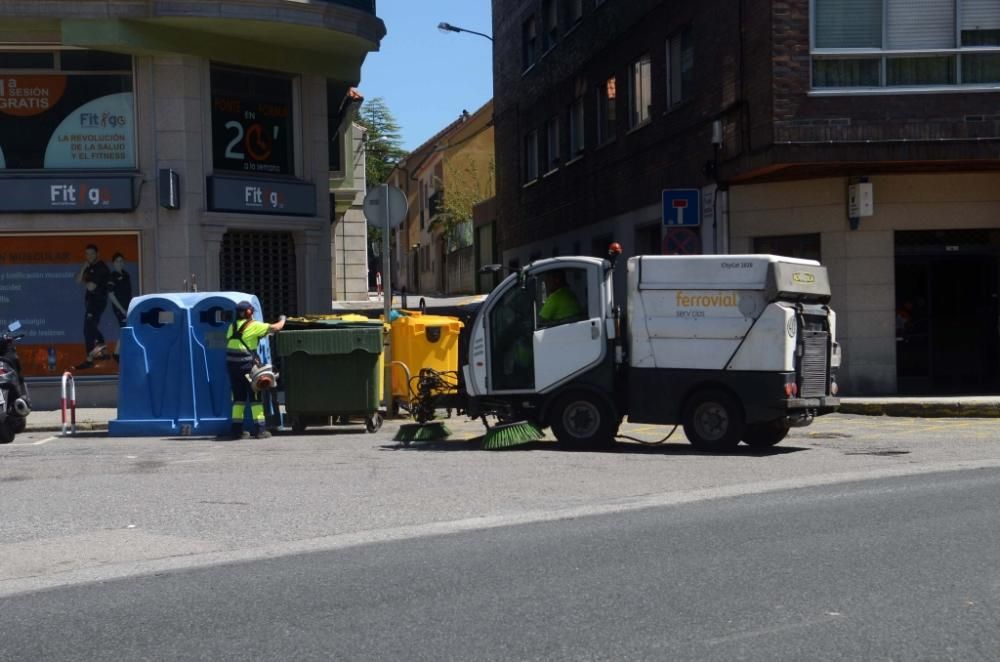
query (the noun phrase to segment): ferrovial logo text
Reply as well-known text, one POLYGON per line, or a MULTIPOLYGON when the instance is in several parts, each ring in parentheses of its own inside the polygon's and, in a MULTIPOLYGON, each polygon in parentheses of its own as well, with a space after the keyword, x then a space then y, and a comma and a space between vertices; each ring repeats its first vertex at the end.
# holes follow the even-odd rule
POLYGON ((676 305, 679 307, 691 308, 695 307, 700 308, 720 308, 737 307, 739 303, 737 295, 732 292, 721 292, 708 294, 704 293, 694 294, 687 294, 682 291, 677 291, 676 296, 676 305))

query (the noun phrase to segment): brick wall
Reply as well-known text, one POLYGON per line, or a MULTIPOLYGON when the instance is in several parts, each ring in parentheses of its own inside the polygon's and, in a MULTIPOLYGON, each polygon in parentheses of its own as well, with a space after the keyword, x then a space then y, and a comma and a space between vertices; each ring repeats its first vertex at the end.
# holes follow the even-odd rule
POLYGON ((1000 140, 1000 93, 866 94, 823 96, 810 94, 809 0, 703 0, 695 4, 655 0, 607 0, 597 7, 586 1, 583 21, 567 32, 563 26, 556 47, 542 55, 541 0, 493 0, 498 239, 504 250, 556 235, 656 203, 663 188, 704 186, 711 183, 703 168, 712 159, 711 122, 723 121, 725 145, 719 156, 722 180, 775 176, 795 178, 849 174, 862 167, 864 174, 903 168, 967 169, 971 160, 999 168, 996 141, 1000 140), (557 114, 561 117, 562 155, 568 152, 567 111, 578 91, 585 90, 585 156, 526 186, 522 172, 523 135, 535 128, 543 139, 545 119, 557 114), (666 39, 688 24, 693 27, 695 56, 693 99, 667 109, 666 39), (638 130, 628 133, 627 74, 629 65, 645 52, 651 54, 653 121, 638 130), (614 74, 618 79, 617 138, 605 146, 596 146, 596 86, 614 74), (538 21, 537 63, 522 72, 522 24, 533 13, 538 21), (795 164, 774 176, 775 168, 795 164))
POLYGON ((497 167, 497 208, 502 248, 506 249, 584 226, 658 201, 663 187, 702 186, 710 182, 701 169, 712 157, 711 122, 732 110, 738 95, 738 57, 735 51, 719 59, 738 39, 737 14, 727 10, 733 3, 714 0, 698 4, 661 2, 654 0, 608 0, 596 8, 586 2, 584 18, 573 30, 561 34, 555 48, 541 56, 532 68, 522 73, 521 30, 526 17, 534 11, 541 31, 541 1, 531 0, 497 0, 493 1, 494 28, 494 72, 497 167), (534 128, 544 135, 544 121, 555 114, 561 117, 562 155, 568 152, 567 112, 579 90, 585 93, 585 156, 525 187, 522 174, 522 144, 524 133, 534 128), (666 39, 688 23, 695 30, 695 98, 667 111, 666 39), (652 69, 652 122, 630 133, 628 129, 627 74, 629 65, 645 53, 650 54, 652 69), (596 129, 596 86, 613 75, 618 80, 616 140, 598 148, 596 129))
MULTIPOLYGON (((1000 93, 961 93, 810 96, 810 69, 808 0, 773 0, 772 13, 774 54, 774 126, 776 142, 851 141, 922 141, 961 140, 1000 137, 1000 93)), ((845 158, 865 157, 864 149, 844 144, 845 158)), ((907 148, 901 146, 895 158, 910 160, 907 148)))

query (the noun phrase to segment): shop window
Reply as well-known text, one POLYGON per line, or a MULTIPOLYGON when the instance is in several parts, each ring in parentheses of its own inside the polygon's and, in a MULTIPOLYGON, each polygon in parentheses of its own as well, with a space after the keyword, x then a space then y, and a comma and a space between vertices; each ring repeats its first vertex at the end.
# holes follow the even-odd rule
POLYGON ((212 65, 211 74, 213 167, 216 172, 235 171, 247 174, 268 175, 295 175, 294 160, 293 82, 290 77, 273 73, 244 70, 212 65))
MULTIPOLYGON (((82 367, 76 377, 117 375, 119 367, 111 355, 121 336, 121 320, 134 297, 143 293, 140 234, 133 233, 82 231, 75 232, 34 234, 22 232, 0 235, 0 328, 6 329, 9 322, 19 318, 26 336, 18 345, 24 376, 57 379, 62 372, 80 364, 98 341, 97 331, 103 336, 108 353, 95 358, 88 367, 82 367), (92 312, 91 325, 84 319, 84 311, 92 312)), ((154 317, 156 324, 167 323, 162 318, 154 317)))
POLYGON ((47 69, 51 70, 56 69, 55 59, 57 55, 53 52, 39 52, 16 51, 12 52, 0 52, 0 69, 12 70, 23 69, 47 69))
POLYGON ((0 135, 3 139, 0 149, 0 170, 13 171, 36 170, 134 170, 136 166, 135 125, 132 60, 130 56, 89 50, 15 51, 0 51, 0 135))

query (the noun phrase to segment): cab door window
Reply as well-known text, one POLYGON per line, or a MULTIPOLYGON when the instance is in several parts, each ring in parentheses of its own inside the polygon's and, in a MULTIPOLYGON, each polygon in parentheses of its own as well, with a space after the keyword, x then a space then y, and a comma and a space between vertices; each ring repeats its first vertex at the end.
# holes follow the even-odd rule
POLYGON ((489 326, 492 390, 524 390, 534 388, 534 359, 532 347, 532 338, 535 326, 535 309, 537 282, 533 276, 520 285, 515 285, 504 294, 489 313, 489 326))

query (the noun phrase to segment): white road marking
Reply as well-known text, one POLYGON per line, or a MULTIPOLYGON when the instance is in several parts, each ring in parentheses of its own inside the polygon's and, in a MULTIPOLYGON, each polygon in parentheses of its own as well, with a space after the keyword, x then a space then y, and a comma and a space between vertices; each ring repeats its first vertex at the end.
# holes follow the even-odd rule
POLYGON ((59 439, 59 436, 52 436, 30 444, 28 445, 43 445, 52 441, 59 439))

